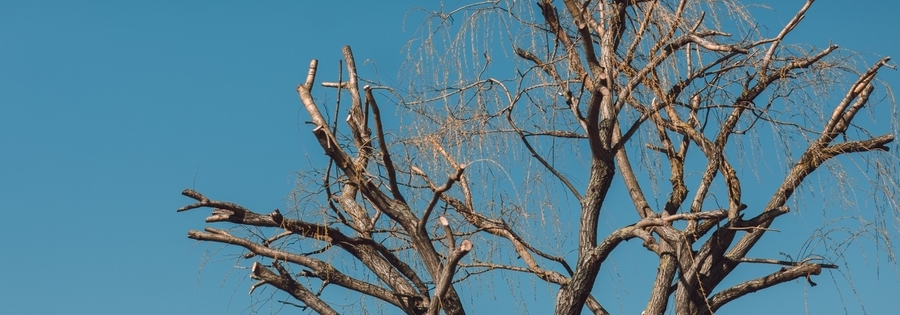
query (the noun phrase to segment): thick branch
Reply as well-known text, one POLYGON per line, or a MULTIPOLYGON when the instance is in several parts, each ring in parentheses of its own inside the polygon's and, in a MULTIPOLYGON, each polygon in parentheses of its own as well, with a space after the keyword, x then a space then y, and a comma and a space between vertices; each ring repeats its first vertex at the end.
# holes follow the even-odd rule
POLYGON ((580 57, 576 49, 576 45, 560 23, 559 17, 556 8, 550 0, 542 0, 538 5, 544 18, 546 23, 554 34, 557 39, 562 43, 566 53, 570 70, 573 71, 575 76, 584 78, 584 84, 592 89, 594 85, 592 80, 587 74, 581 62, 580 57))
POLYGON ((562 285, 556 301, 556 315, 571 315, 580 314, 582 305, 590 292, 601 264, 617 246, 621 242, 635 237, 635 232, 636 226, 628 226, 619 229, 607 236, 606 239, 597 246, 592 248, 579 258, 579 262, 576 266, 576 273, 567 284, 562 285))
POLYGON ((879 61, 860 76, 854 84, 850 88, 847 93, 841 101, 835 108, 829 120, 823 129, 823 133, 818 142, 820 146, 830 143, 837 135, 846 131, 855 115, 868 101, 868 97, 874 88, 871 84, 880 68, 887 65, 890 58, 886 57, 879 61), (851 107, 850 104, 853 100, 857 100, 851 107), (850 106, 849 110, 846 108, 850 106))
MULTIPOLYGON (((206 219, 207 222, 230 222, 243 225, 266 227, 279 227, 284 229, 289 233, 283 233, 278 236, 295 234, 308 238, 322 241, 329 245, 336 245, 355 257, 385 283, 398 293, 405 295, 416 295, 416 291, 423 296, 428 293, 424 283, 413 270, 410 266, 400 260, 383 245, 368 238, 357 237, 353 238, 347 236, 338 230, 322 224, 311 223, 300 220, 286 219, 277 210, 267 215, 258 214, 232 203, 213 201, 193 190, 186 190, 185 194, 197 199, 204 200, 209 208, 215 205, 232 205, 244 210, 238 215, 234 211, 216 208, 211 216, 206 219), (405 281, 405 279, 411 281, 415 288, 405 281)), ((273 240, 269 238, 262 246, 268 247, 273 240)))
POLYGON ((459 181, 462 176, 465 169, 465 165, 460 165, 457 169, 455 173, 449 177, 444 185, 437 187, 433 189, 434 193, 429 203, 426 208, 423 212, 422 217, 418 222, 418 228, 420 231, 420 233, 424 233, 426 224, 429 217, 434 208, 444 192, 448 191, 452 187, 454 183, 459 181))
POLYGON ((210 241, 241 246, 258 255, 289 262, 308 267, 320 278, 327 279, 330 283, 377 298, 401 308, 403 307, 395 294, 385 289, 366 282, 355 279, 340 272, 328 263, 316 259, 266 247, 242 238, 235 237, 224 231, 211 228, 206 228, 206 233, 192 230, 188 232, 188 237, 192 239, 203 241, 210 241))
POLYGON ((184 189, 182 195, 189 197, 198 201, 198 202, 190 205, 184 206, 178 209, 177 212, 181 212, 203 207, 218 208, 233 211, 237 216, 242 216, 250 210, 238 205, 230 202, 226 202, 210 200, 197 191, 190 189, 184 189))
POLYGON ((441 301, 443 301, 444 296, 451 285, 453 276, 456 270, 458 264, 462 257, 469 253, 473 246, 472 242, 468 240, 463 240, 462 244, 457 248, 451 247, 452 249, 446 263, 443 268, 440 278, 435 281, 435 289, 432 300, 432 304, 429 307, 427 314, 432 315, 437 315, 440 308, 441 301))
POLYGON ((288 293, 297 299, 303 302, 317 312, 321 314, 337 315, 338 313, 312 292, 292 278, 288 273, 283 271, 278 262, 274 260, 273 264, 279 271, 280 275, 274 273, 257 262, 254 262, 251 269, 251 278, 261 281, 253 286, 250 292, 252 293, 255 288, 263 283, 272 285, 279 289, 288 293))
POLYGON ((822 265, 816 264, 805 264, 782 269, 774 273, 767 276, 747 281, 724 290, 712 296, 708 301, 710 307, 713 313, 727 303, 748 294, 799 278, 804 277, 808 277, 811 275, 817 275, 821 273, 822 265))
MULTIPOLYGON (((774 264, 786 266, 798 266, 809 265, 808 260, 800 261, 787 261, 771 259, 753 258, 743 258, 739 261, 745 263, 751 263, 774 264)), ((831 269, 837 269, 840 267, 835 264, 819 264, 822 268, 831 269)))

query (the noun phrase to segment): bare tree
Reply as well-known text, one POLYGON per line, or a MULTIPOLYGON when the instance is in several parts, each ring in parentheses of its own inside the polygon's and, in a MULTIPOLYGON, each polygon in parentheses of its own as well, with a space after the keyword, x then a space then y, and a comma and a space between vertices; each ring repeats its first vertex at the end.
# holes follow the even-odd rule
POLYGON ((798 192, 845 183, 844 178, 857 178, 862 184, 840 188, 864 190, 871 205, 858 208, 877 219, 860 229, 876 232, 877 241, 893 260, 889 222, 898 212, 897 158, 887 150, 898 125, 891 117, 861 114, 881 101, 895 111, 887 89, 876 90, 878 71, 891 66, 887 57, 857 71, 860 58, 831 46, 821 49, 785 42, 814 1, 808 0, 775 36, 765 36, 739 2, 703 0, 681 1, 619 0, 606 1, 542 0, 538 4, 496 1, 482 2, 430 15, 409 47, 405 86, 362 85, 350 47, 342 49, 348 78, 320 84, 337 90, 337 101, 330 109, 312 96, 320 66, 315 59, 297 90, 317 141, 330 161, 320 169, 303 172, 294 210, 261 214, 233 203, 213 200, 191 189, 182 193, 197 202, 178 209, 213 208, 206 222, 231 222, 233 228, 188 232, 188 238, 239 246, 253 262, 250 277, 259 281, 249 291, 266 284, 284 291, 318 313, 338 314, 320 293, 335 286, 384 303, 409 314, 463 314, 468 306, 456 288, 485 274, 504 273, 533 276, 555 288, 555 314, 608 313, 597 295, 609 293, 595 288, 599 269, 625 240, 637 239, 658 259, 656 276, 649 288, 645 314, 712 314, 729 302, 754 292, 797 279, 811 280, 825 268, 838 268, 837 263, 812 254, 794 259, 747 256, 764 234, 776 238, 769 227, 793 207, 802 207, 798 192), (741 263, 773 264, 772 272, 720 287, 741 263), (761 166, 781 168, 781 179, 751 180, 761 166), (604 216, 628 222, 608 231, 599 223, 604 216), (386 115, 376 100, 391 102, 396 115, 386 115), (340 95, 350 96, 350 108, 341 108, 340 95), (839 181, 816 180, 816 170, 839 181), (874 122, 889 123, 892 129, 874 129, 874 122), (630 200, 633 210, 613 200, 630 200), (615 186, 628 195, 609 194, 615 186), (860 166, 846 171, 841 165, 860 166))

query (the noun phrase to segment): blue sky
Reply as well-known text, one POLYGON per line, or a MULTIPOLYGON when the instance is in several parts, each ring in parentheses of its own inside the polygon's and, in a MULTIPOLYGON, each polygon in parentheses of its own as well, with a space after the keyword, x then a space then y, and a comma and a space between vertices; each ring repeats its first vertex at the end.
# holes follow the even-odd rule
MULTIPOLYGON (((0 260, 0 314, 247 314, 253 309, 269 314, 269 307, 257 305, 270 291, 250 297, 246 270, 230 268, 233 258, 217 255, 205 263, 206 251, 218 249, 186 239, 188 229, 203 229, 206 210, 177 214, 174 210, 190 201, 179 193, 191 186, 213 198, 234 201, 262 212, 286 205, 296 173, 322 160, 316 144, 303 139, 309 131, 294 88, 304 79, 309 59, 320 58, 320 74, 333 79, 342 45, 352 45, 357 59, 375 61, 381 81, 392 82, 402 61, 402 49, 425 14, 409 10, 420 1, 362 2, 295 1, 239 2, 111 1, 0 1, 0 174, 0 247, 4 258, 0 260)), ((843 1, 818 1, 789 40, 823 47, 832 42, 860 52, 870 63, 883 55, 900 56, 900 26, 896 25, 897 1, 843 1)), ((854 282, 869 314, 889 314, 900 291, 897 270, 868 258, 854 270, 854 282)), ((744 307, 729 308, 728 313, 749 314, 752 303, 772 299, 765 307, 797 314, 803 310, 801 282, 753 295, 744 307)), ((784 1, 772 11, 753 10, 777 31, 803 1, 784 1)), ((816 278, 820 286, 807 291, 811 304, 839 302, 829 275, 816 278)), ((838 280, 846 305, 859 304, 851 290, 838 280)), ((900 88, 898 72, 885 70, 880 78, 900 88)), ((470 313, 483 314, 496 309, 490 307, 470 313)), ((372 63, 365 64, 368 73, 375 73, 372 63)), ((841 309, 828 308, 826 313, 843 313, 841 309)), ((641 309, 639 304, 623 310, 641 309)))

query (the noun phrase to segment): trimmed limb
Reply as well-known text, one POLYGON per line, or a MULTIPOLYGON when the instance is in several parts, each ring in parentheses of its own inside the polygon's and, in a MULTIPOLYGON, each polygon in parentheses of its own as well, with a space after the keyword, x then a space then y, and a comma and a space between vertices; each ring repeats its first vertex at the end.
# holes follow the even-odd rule
POLYGON ((233 203, 211 200, 198 192, 187 188, 182 194, 201 201, 201 202, 183 207, 178 209, 178 211, 184 211, 201 207, 206 207, 213 208, 212 214, 206 218, 206 223, 221 222, 230 222, 243 225, 248 225, 262 227, 279 227, 291 232, 307 237, 331 243, 336 235, 343 239, 347 237, 337 230, 317 224, 296 220, 284 219, 280 212, 274 212, 267 215, 260 214, 233 203))
MULTIPOLYGON (((537 262, 532 253, 558 263, 571 275, 575 273, 563 258, 550 255, 540 251, 529 244, 512 230, 505 222, 488 218, 476 212, 464 202, 446 194, 441 194, 440 198, 465 219, 470 224, 480 230, 506 239, 511 243, 515 251, 527 266, 527 268, 513 267, 507 269, 532 273, 541 279, 554 284, 563 285, 569 282, 568 278, 557 272, 542 268, 537 262)), ((589 296, 586 302, 589 309, 598 314, 609 314, 603 308, 593 297, 589 296)), ((423 178, 431 189, 435 191, 436 187, 420 169, 413 167, 413 172, 423 178)))
MULTIPOLYGON (((329 158, 329 162, 323 175, 322 185, 325 191, 328 206, 342 223, 352 228, 358 232, 368 230, 363 222, 368 221, 369 220, 359 220, 363 213, 357 212, 351 214, 356 222, 355 223, 361 226, 357 226, 351 225, 337 208, 332 197, 334 195, 331 190, 331 172, 334 165, 334 160, 329 158)), ((338 79, 339 84, 336 99, 331 132, 337 134, 338 118, 340 112, 341 96, 341 91, 342 87, 339 85, 343 83, 343 61, 339 60, 338 79)))
MULTIPOLYGON (((706 39, 695 34, 687 34, 688 38, 699 46, 711 51, 722 52, 735 52, 744 54, 749 53, 747 49, 741 47, 737 47, 730 45, 725 45, 713 42, 706 39)), ((715 34, 718 35, 725 35, 723 34, 715 34)))
POLYGON ((311 94, 311 90, 315 76, 317 64, 317 60, 311 60, 307 82, 298 86, 297 91, 302 103, 309 114, 315 127, 313 132, 326 154, 330 156, 335 162, 338 167, 355 183, 361 182, 361 170, 357 170, 350 157, 343 151, 318 108, 311 94))
POLYGON ((335 87, 347 89, 351 97, 351 105, 347 119, 347 122, 350 127, 356 145, 359 150, 359 155, 356 162, 362 163, 362 169, 368 161, 368 157, 371 152, 371 145, 370 132, 368 128, 367 110, 363 110, 359 91, 357 70, 354 57, 350 46, 343 46, 342 52, 347 68, 349 77, 348 81, 335 84, 325 82, 322 85, 326 87, 335 87))
POLYGON ((273 261, 273 265, 280 273, 276 274, 270 270, 264 267, 259 262, 254 262, 251 269, 251 279, 261 280, 251 287, 250 293, 251 295, 255 288, 263 284, 268 284, 288 293, 295 298, 303 302, 318 313, 323 314, 339 314, 326 303, 312 292, 292 278, 288 272, 277 261, 273 261))
MULTIPOLYGON (((268 247, 275 239, 293 234, 327 243, 326 249, 334 244, 356 258, 397 293, 405 295, 417 295, 426 296, 428 291, 424 283, 410 266, 400 260, 388 249, 383 245, 368 238, 360 237, 348 237, 339 230, 324 225, 297 220, 284 218, 277 210, 267 215, 256 213, 231 203, 210 200, 198 192, 186 189, 185 194, 206 203, 205 207, 214 207, 218 205, 229 205, 233 208, 237 207, 243 210, 239 216, 232 210, 215 208, 212 215, 205 222, 231 222, 237 224, 264 227, 278 227, 287 231, 267 240, 261 246, 268 247)), ((252 251, 247 255, 251 257, 257 253, 252 251)))
POLYGON ((440 219, 441 224, 444 228, 448 236, 448 241, 450 244, 450 253, 448 256, 447 261, 444 265, 439 278, 435 280, 435 288, 431 303, 426 314, 432 315, 437 315, 440 309, 442 300, 450 287, 453 280, 453 276, 461 259, 470 252, 473 246, 472 242, 468 240, 463 240, 461 245, 457 248, 452 236, 452 231, 449 226, 449 222, 442 216, 440 219))
POLYGON ((315 104, 311 94, 312 87, 314 83, 316 74, 318 61, 314 59, 310 61, 306 82, 297 86, 297 91, 305 108, 310 115, 313 123, 317 128, 327 128, 328 124, 315 104))
POLYGON ((240 246, 245 248, 258 255, 284 261, 290 262, 310 268, 315 276, 336 285, 379 299, 396 306, 401 309, 404 307, 396 294, 388 290, 374 285, 348 276, 335 269, 332 265, 320 260, 288 252, 270 248, 245 239, 236 237, 224 231, 206 227, 205 232, 201 232, 192 230, 188 232, 188 237, 192 239, 203 241, 210 241, 240 246))
POLYGON ((440 216, 439 221, 443 228, 445 232, 446 237, 448 244, 448 248, 455 248, 456 246, 455 238, 453 234, 452 230, 449 225, 449 221, 444 216, 440 216))
MULTIPOLYGON (((433 280, 439 278, 442 271, 443 264, 432 242, 425 229, 425 225, 428 217, 439 199, 444 196, 443 191, 449 190, 452 186, 453 182, 460 181, 466 165, 458 165, 435 141, 434 143, 437 150, 447 158, 450 164, 457 169, 456 177, 452 176, 448 180, 447 184, 441 187, 436 187, 428 179, 426 174, 420 169, 414 166, 411 171, 425 179, 429 186, 435 193, 421 220, 413 216, 399 220, 394 220, 402 225, 407 232, 410 233, 411 243, 423 258, 426 267, 433 280), (439 193, 438 190, 444 190, 439 193)), ((459 298, 454 288, 450 286, 441 306, 447 314, 464 314, 459 298)), ((463 191, 467 190, 463 184, 463 191)), ((408 206, 404 208, 409 210, 408 206)))
MULTIPOLYGON (((372 151, 368 143, 368 136, 364 129, 360 130, 360 125, 351 123, 355 139, 364 143, 359 148, 359 156, 354 160, 343 150, 321 114, 311 94, 311 90, 316 73, 317 61, 313 60, 310 65, 307 82, 298 86, 297 91, 304 106, 316 126, 313 131, 325 154, 332 158, 335 163, 347 177, 350 183, 359 189, 372 206, 386 214, 399 223, 409 223, 404 228, 410 231, 415 220, 409 220, 413 216, 408 207, 402 206, 392 200, 374 183, 365 175, 365 168, 370 154, 362 151, 372 151), (363 137, 362 141, 359 137, 363 137)), ((348 85, 348 89, 358 98, 358 91, 348 85)), ((355 63, 348 62, 348 68, 355 72, 355 63)), ((361 116, 360 111, 351 110, 351 116, 361 116)), ((345 49, 345 58, 350 57, 349 49, 345 49)), ((355 82, 355 74, 351 74, 351 82, 355 82)), ((352 120, 359 120, 363 118, 356 117, 352 120)))
POLYGON ((182 195, 189 197, 198 201, 197 203, 181 207, 176 212, 181 212, 198 208, 205 207, 218 208, 232 211, 239 216, 243 216, 249 210, 239 205, 230 202, 226 202, 210 200, 198 192, 192 189, 184 189, 182 195))
POLYGON ((460 165, 457 169, 456 173, 449 177, 448 176, 447 182, 443 185, 439 187, 432 187, 434 194, 432 198, 423 213, 422 216, 417 225, 420 233, 425 234, 425 226, 430 215, 437 203, 440 199, 443 193, 447 191, 452 187, 454 183, 460 180, 462 176, 465 169, 465 165, 460 165))

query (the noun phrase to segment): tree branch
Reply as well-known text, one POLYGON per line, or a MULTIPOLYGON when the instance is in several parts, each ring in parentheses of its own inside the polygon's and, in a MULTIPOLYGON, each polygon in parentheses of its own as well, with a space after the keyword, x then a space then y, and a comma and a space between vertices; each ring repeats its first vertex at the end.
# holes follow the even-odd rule
POLYGON ((810 7, 815 0, 807 0, 805 4, 785 26, 772 42, 764 57, 759 70, 762 76, 766 76, 766 72, 771 61, 775 53, 776 49, 781 43, 785 36, 794 29, 805 16, 805 13, 810 7))
POLYGON ((403 306, 397 298, 395 294, 385 289, 366 282, 361 281, 348 276, 338 271, 331 265, 320 260, 266 247, 241 238, 235 237, 224 231, 211 228, 206 228, 206 233, 192 230, 188 232, 188 237, 192 239, 203 241, 210 241, 241 246, 258 255, 279 260, 282 260, 311 268, 315 274, 332 283, 345 288, 365 294, 402 308, 403 306))
POLYGON ((712 296, 708 301, 710 307, 713 313, 727 303, 745 295, 802 277, 808 277, 811 275, 818 275, 821 273, 822 265, 816 264, 804 264, 795 266, 788 268, 783 268, 777 272, 767 276, 747 281, 721 291, 712 296))
POLYGON ((380 111, 370 88, 367 84, 364 88, 365 94, 366 102, 371 108, 375 122, 376 130, 383 161, 389 180, 390 189, 394 199, 404 202, 406 202, 399 189, 396 176, 396 170, 390 156, 389 149, 386 142, 382 124, 380 111))
POLYGON ((326 303, 310 291, 304 286, 295 281, 280 265, 277 260, 272 263, 279 271, 278 275, 263 266, 258 262, 254 262, 251 268, 250 278, 260 280, 260 283, 255 284, 250 288, 251 295, 255 288, 264 283, 269 284, 277 288, 290 294, 290 295, 303 302, 317 312, 321 314, 331 314, 335 315, 339 314, 326 303))
POLYGON ((443 269, 439 278, 435 280, 435 288, 431 304, 428 308, 427 314, 432 315, 437 315, 441 304, 448 289, 451 286, 452 280, 458 264, 462 257, 469 253, 473 246, 472 242, 467 239, 462 241, 462 244, 457 248, 452 236, 452 231, 447 220, 442 216, 440 221, 447 233, 451 249, 446 263, 443 265, 443 269))

